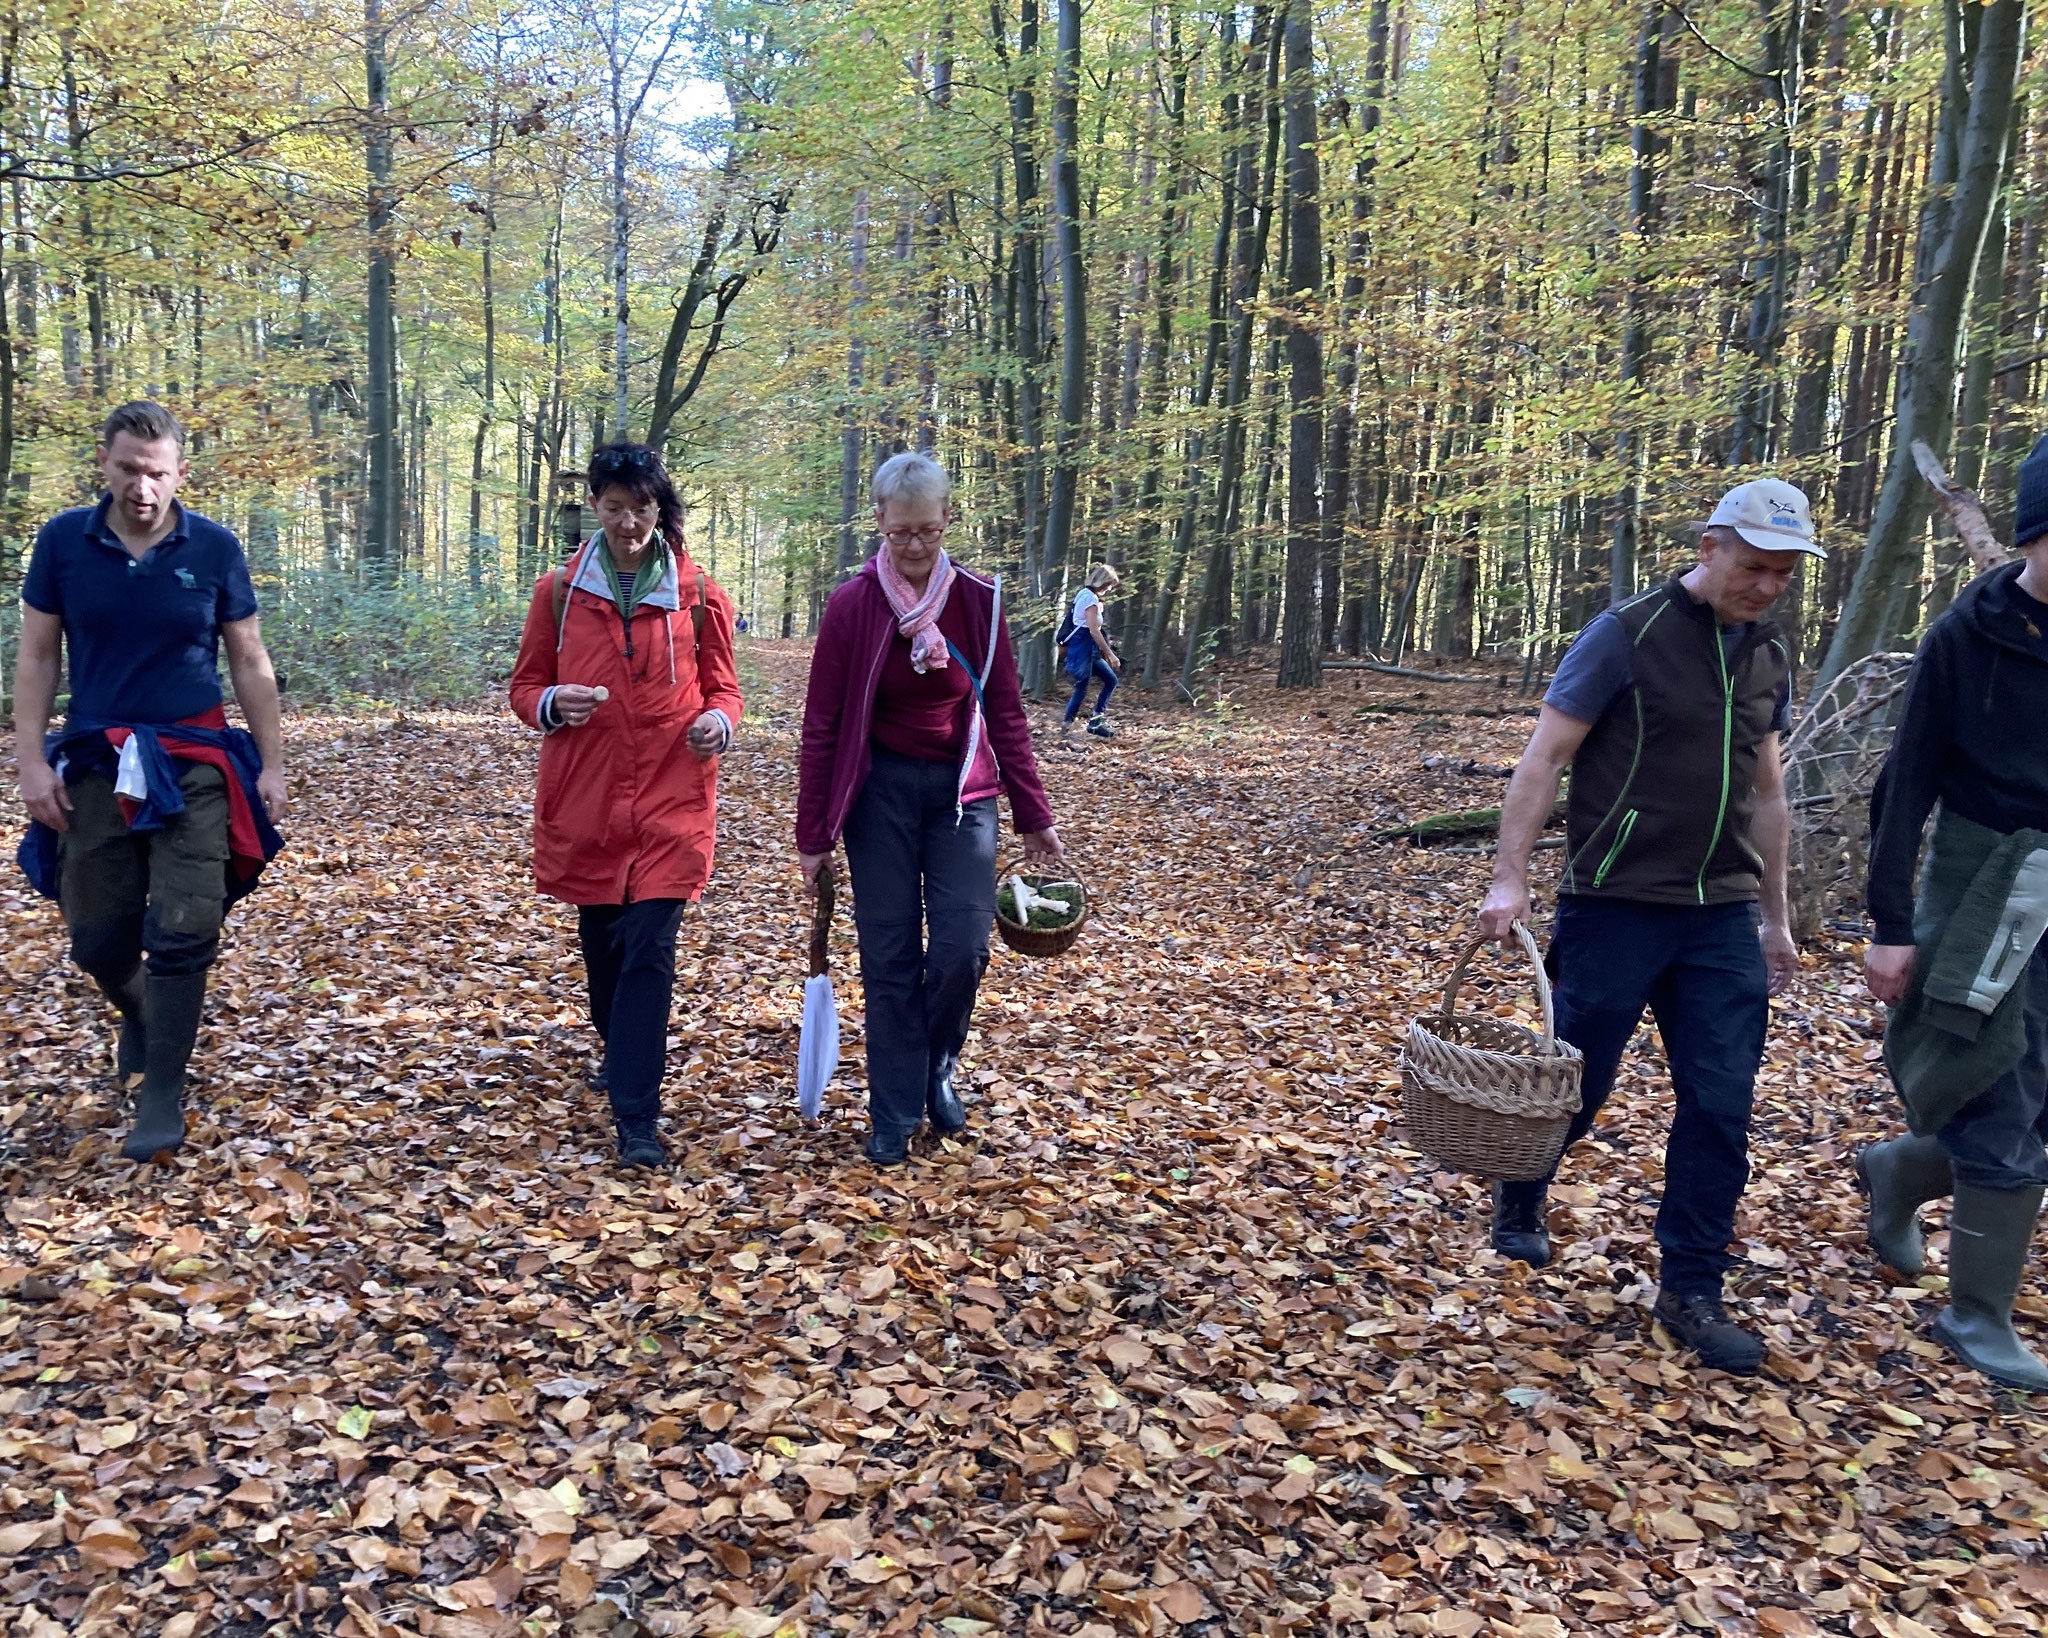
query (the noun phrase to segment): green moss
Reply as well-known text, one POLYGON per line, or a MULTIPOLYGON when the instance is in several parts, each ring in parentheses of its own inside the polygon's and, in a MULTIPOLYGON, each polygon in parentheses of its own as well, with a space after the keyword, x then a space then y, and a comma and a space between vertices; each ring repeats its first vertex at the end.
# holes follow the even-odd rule
POLYGON ((1063 908, 1055 909, 1040 905, 1032 908, 1027 922, 1019 923, 1009 877, 999 884, 997 896, 999 915, 1012 926, 1024 925, 1031 930, 1052 931, 1073 925, 1083 915, 1085 896, 1080 886, 1070 882, 1048 882, 1026 876, 1026 884, 1039 898, 1057 900, 1063 908))

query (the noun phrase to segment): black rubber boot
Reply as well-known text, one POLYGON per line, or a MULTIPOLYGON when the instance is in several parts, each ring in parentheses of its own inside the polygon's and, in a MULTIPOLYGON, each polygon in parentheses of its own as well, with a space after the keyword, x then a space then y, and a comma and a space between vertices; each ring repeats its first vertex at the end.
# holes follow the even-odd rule
POLYGON ((934 1055, 930 1065, 926 1103, 927 1120, 934 1131, 946 1135, 958 1134, 967 1125, 967 1112, 953 1085, 958 1058, 951 1055, 934 1055))
POLYGON ((1988 1190, 1959 1185, 1954 1190, 1948 1259, 1950 1303, 1934 1321, 1934 1332, 1965 1364, 1999 1384, 2031 1392, 2048 1392, 2048 1368, 2018 1336, 2010 1322, 2013 1304, 2029 1258, 2033 1233, 2045 1192, 2038 1186, 2016 1190, 1988 1190))
POLYGON ((1494 1182, 1492 1191, 1493 1207, 1491 1242, 1493 1249, 1504 1257, 1521 1260, 1534 1270, 1548 1266, 1552 1254, 1547 1228, 1547 1184, 1494 1182))
POLYGON ((1925 1272, 1925 1245, 1918 1217, 1919 1207, 1952 1193, 1953 1179, 1949 1156, 1935 1137, 1908 1135, 1863 1147, 1856 1156, 1855 1169, 1860 1187, 1869 1200, 1868 1240, 1883 1263, 1911 1278, 1925 1272))
POLYGON ((116 1076, 125 1084, 133 1077, 146 1071, 146 981, 143 967, 139 964, 125 982, 116 985, 96 980, 103 992, 118 1010, 121 1020, 116 1050, 116 1076))
POLYGON ((619 1159, 622 1166, 632 1168, 660 1169, 666 1166, 669 1157, 652 1122, 635 1122, 620 1124, 618 1138, 619 1159))
POLYGON ((1761 1339, 1729 1319, 1719 1294, 1679 1294, 1661 1291, 1652 1313, 1680 1344, 1695 1352, 1702 1365, 1744 1377, 1757 1374, 1765 1352, 1761 1339))
POLYGON ((201 1020, 207 976, 202 972, 172 976, 149 975, 146 981, 144 1015, 146 1034, 143 1080, 137 1093, 136 1122, 121 1151, 128 1160, 140 1162, 181 1147, 186 1131, 183 1111, 186 1071, 201 1020))

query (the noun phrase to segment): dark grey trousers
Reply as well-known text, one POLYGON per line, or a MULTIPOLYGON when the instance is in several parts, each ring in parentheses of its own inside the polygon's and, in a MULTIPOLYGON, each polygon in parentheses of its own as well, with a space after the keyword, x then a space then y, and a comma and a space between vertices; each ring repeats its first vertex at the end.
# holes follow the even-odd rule
POLYGON ((870 773, 847 821, 844 837, 851 874, 865 1003, 865 1033, 871 1122, 878 1135, 908 1135, 923 1121, 929 1076, 935 1059, 956 1057, 965 1042, 979 983, 988 962, 993 921, 998 814, 994 797, 975 801, 956 814, 957 765, 906 758, 876 748, 870 773))
MULTIPOLYGON (((2019 1062, 1958 1112, 1936 1135, 1949 1154, 1957 1183, 1986 1190, 2015 1190, 2048 1184, 2048 1030, 2048 938, 2032 953, 2026 973, 2024 1007, 2026 1048, 2019 1062)), ((1923 960, 1932 957, 1923 945, 1923 960)))

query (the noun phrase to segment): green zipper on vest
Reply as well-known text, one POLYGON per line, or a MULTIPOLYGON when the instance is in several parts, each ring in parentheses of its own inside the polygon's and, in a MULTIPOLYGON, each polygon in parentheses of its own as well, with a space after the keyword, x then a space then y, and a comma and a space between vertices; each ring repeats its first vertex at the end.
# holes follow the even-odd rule
POLYGON ((1627 812, 1617 833, 1617 837, 1595 875, 1593 885, 1596 889, 1603 885, 1605 879, 1616 862, 1626 844, 1639 815, 1637 810, 1632 809, 1627 812))
POLYGON ((1712 636, 1717 662, 1724 687, 1724 726, 1722 760, 1722 791, 1714 831, 1705 857, 1700 868, 1696 884, 1698 903, 1705 904, 1704 879, 1718 845, 1725 823, 1731 779, 1733 681, 1727 670, 1726 654, 1717 622, 1712 636))

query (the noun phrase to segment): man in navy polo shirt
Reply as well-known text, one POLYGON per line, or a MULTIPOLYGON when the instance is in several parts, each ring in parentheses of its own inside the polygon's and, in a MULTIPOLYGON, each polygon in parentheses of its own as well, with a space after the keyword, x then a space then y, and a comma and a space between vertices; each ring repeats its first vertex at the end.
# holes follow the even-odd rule
POLYGON ((56 890, 70 934, 73 959, 100 985, 122 1015, 116 1066, 125 1083, 140 1075, 136 1122, 122 1152, 139 1162, 183 1143, 183 1087, 227 902, 247 887, 278 841, 269 825, 287 810, 278 692, 243 551, 233 532, 180 506, 174 496, 188 472, 182 427, 166 408, 143 400, 109 415, 96 453, 108 490, 96 506, 61 512, 40 530, 22 588, 23 618, 15 691, 21 793, 36 825, 22 859, 55 832, 56 890), (233 688, 251 732, 227 727, 217 669, 224 642, 233 688), (45 741, 67 647, 70 695, 65 729, 45 741))

